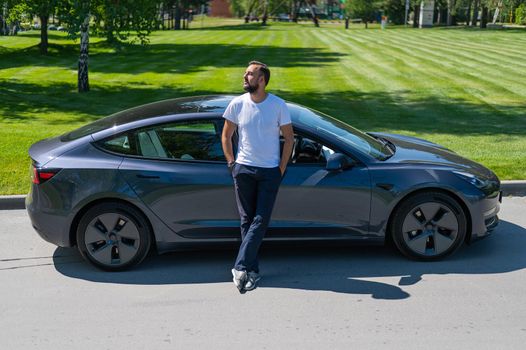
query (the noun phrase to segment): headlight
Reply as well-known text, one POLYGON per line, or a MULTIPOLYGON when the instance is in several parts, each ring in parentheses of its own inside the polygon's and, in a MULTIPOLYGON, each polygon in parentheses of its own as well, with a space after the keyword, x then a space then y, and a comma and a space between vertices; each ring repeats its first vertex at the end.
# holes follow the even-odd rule
POLYGON ((456 175, 470 183, 476 187, 480 189, 486 188, 492 184, 492 181, 489 179, 482 179, 470 173, 459 171, 453 171, 456 175))

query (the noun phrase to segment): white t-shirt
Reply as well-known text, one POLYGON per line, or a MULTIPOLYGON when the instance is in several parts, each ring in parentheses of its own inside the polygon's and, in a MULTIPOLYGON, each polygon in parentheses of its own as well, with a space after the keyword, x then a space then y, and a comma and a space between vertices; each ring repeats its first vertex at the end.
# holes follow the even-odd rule
POLYGON ((250 93, 246 93, 233 99, 224 112, 222 117, 236 124, 238 128, 239 140, 238 150, 236 162, 241 164, 267 168, 271 168, 279 166, 280 158, 280 127, 291 123, 290 114, 285 101, 275 95, 268 93, 266 99, 258 104, 251 100, 250 93))

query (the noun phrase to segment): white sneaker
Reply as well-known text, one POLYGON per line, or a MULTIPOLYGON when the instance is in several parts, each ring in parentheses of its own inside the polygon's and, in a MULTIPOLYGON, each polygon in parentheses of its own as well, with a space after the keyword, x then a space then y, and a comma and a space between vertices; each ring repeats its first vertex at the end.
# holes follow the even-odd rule
POLYGON ((257 283, 260 279, 261 278, 259 274, 251 271, 252 272, 248 272, 248 277, 244 287, 245 290, 248 291, 252 290, 256 288, 257 283))
POLYGON ((239 271, 235 269, 232 269, 233 281, 239 291, 241 291, 245 288, 245 284, 247 280, 247 275, 246 271, 239 271))

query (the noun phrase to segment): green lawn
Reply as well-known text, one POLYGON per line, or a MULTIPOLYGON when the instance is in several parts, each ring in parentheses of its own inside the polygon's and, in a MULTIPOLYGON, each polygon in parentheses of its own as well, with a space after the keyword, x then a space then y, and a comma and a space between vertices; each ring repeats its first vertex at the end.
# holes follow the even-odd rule
POLYGON ((123 109, 149 102, 181 96, 222 93, 241 94, 242 76, 248 60, 258 59, 271 65, 272 75, 269 90, 285 98, 326 112, 364 130, 393 132, 417 136, 437 142, 494 170, 501 179, 526 179, 526 30, 488 31, 458 28, 421 30, 409 28, 391 28, 384 31, 353 26, 347 31, 339 23, 324 23, 320 29, 308 24, 273 24, 265 28, 255 24, 243 25, 237 20, 205 20, 192 22, 190 30, 157 32, 152 35, 150 46, 124 45, 117 49, 96 38, 91 38, 90 55, 90 82, 92 91, 86 94, 76 93, 76 72, 78 45, 57 32, 50 32, 50 55, 41 57, 36 46, 40 34, 34 30, 15 37, 0 37, 0 190, 0 194, 23 194, 28 192, 29 146, 40 139, 60 134, 91 121, 123 109))

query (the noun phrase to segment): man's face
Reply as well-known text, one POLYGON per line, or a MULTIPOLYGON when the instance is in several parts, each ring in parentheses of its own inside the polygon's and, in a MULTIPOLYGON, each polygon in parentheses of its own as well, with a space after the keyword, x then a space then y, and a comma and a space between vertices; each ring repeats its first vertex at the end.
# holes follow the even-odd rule
POLYGON ((258 67, 257 65, 251 65, 247 67, 247 68, 244 75, 244 80, 243 89, 247 92, 252 93, 258 90, 260 82, 261 73, 259 72, 258 67))

